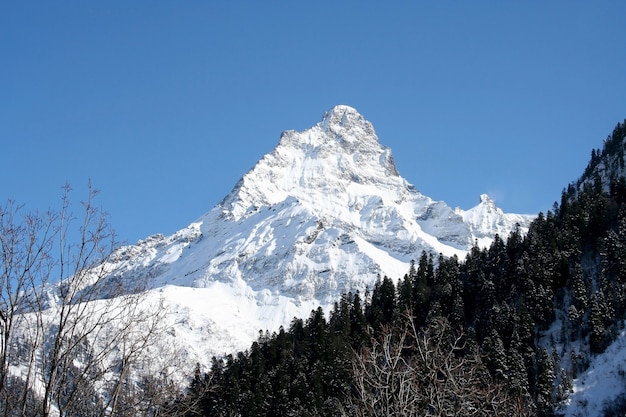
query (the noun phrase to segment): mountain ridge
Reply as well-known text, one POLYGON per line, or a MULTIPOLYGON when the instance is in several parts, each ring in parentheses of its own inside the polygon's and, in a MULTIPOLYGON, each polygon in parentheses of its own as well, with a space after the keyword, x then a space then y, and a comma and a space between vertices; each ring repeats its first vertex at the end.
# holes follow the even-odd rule
POLYGON ((189 347, 197 361, 204 363, 209 357, 248 347, 261 328, 274 331, 295 317, 304 317, 319 305, 328 310, 342 293, 367 290, 382 275, 398 279, 408 271, 411 260, 418 258, 423 251, 462 258, 474 244, 487 246, 497 234, 504 235, 519 226, 523 232, 534 216, 505 214, 484 194, 480 203, 470 210, 452 209, 442 201, 435 201, 421 193, 397 172, 390 149, 380 144, 372 124, 351 107, 339 105, 324 113, 320 122, 301 132, 283 131, 277 146, 244 175, 222 201, 190 225, 169 236, 156 235, 120 249, 123 261, 114 266, 116 283, 148 278, 151 290, 162 294, 168 310, 186 313, 176 321, 205 323, 199 327, 211 329, 200 338, 202 347, 189 347), (204 294, 205 305, 187 305, 176 294, 189 292, 183 286, 204 294))

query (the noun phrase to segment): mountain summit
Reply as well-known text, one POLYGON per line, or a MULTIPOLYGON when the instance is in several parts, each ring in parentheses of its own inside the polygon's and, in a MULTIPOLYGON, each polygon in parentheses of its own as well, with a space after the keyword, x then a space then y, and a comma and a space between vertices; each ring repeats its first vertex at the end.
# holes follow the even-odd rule
POLYGON ((247 348, 261 329, 275 330, 291 321, 294 316, 305 317, 317 306, 330 307, 342 293, 372 287, 378 277, 386 275, 396 280, 408 272, 410 260, 419 258, 422 252, 463 257, 476 241, 488 245, 497 233, 506 235, 518 225, 524 231, 533 216, 506 215, 485 195, 479 205, 467 211, 452 209, 443 202, 424 196, 398 174, 390 150, 380 144, 371 123, 350 106, 336 106, 324 114, 321 121, 306 131, 284 131, 276 148, 260 160, 219 204, 195 222, 169 237, 156 235, 120 250, 122 260, 116 268, 116 282, 149 276, 153 290, 163 296, 165 307, 173 312, 172 335, 195 341, 186 345, 191 360, 204 362, 212 356, 247 348))
POLYGON ((354 184, 365 184, 394 189, 400 191, 406 188, 406 182, 399 178, 390 150, 380 145, 372 124, 367 121, 353 108, 346 106, 337 106, 324 114, 321 122, 309 129, 302 132, 290 131, 283 132, 277 147, 259 161, 255 167, 244 176, 233 190, 220 205, 227 210, 232 218, 238 219, 261 207, 277 204, 292 196, 308 207, 315 207, 319 210, 336 209, 348 206, 346 191, 354 184))

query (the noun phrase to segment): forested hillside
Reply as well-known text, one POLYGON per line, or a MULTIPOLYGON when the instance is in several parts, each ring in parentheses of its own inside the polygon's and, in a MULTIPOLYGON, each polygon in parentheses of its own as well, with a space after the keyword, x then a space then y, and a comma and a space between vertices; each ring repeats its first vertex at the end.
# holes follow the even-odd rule
MULTIPOLYGON (((591 357, 604 351, 621 329, 626 313, 626 183, 623 176, 625 126, 622 122, 607 139, 602 150, 595 150, 583 176, 564 191, 559 202, 548 213, 540 213, 525 236, 518 229, 509 236, 497 237, 489 248, 474 246, 465 260, 419 254, 405 277, 381 277, 367 293, 346 293, 327 315, 319 308, 306 320, 294 319, 289 327, 273 334, 262 334, 248 350, 222 359, 215 358, 208 373, 198 369, 185 395, 170 403, 164 412, 178 412, 190 416, 292 416, 343 415, 372 416, 405 415, 409 416, 472 415, 555 415, 571 390, 572 379, 585 370, 591 357)), ((618 403, 605 405, 606 416, 626 411, 618 403)))

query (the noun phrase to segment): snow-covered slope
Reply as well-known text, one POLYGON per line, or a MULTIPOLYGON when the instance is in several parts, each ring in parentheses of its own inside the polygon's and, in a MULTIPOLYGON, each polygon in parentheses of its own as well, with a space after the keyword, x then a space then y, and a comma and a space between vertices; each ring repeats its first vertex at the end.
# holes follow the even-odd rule
POLYGON ((261 330, 277 330, 280 325, 288 326, 293 317, 306 317, 318 304, 328 308, 343 292, 361 290, 373 285, 378 275, 398 279, 408 271, 410 260, 418 258, 422 251, 462 257, 476 240, 486 246, 497 232, 505 237, 518 223, 524 231, 533 217, 505 214, 486 196, 481 196, 481 203, 468 211, 453 209, 420 193, 397 172, 390 149, 380 145, 372 125, 350 106, 336 106, 323 115, 321 122, 303 132, 287 131, 282 134, 278 146, 258 162, 219 204, 195 222, 169 237, 157 235, 121 249, 112 282, 117 284, 149 278, 151 291, 160 293, 171 316, 172 336, 177 338, 192 362, 208 363, 209 357, 247 348, 261 330))
POLYGON ((618 401, 623 404, 626 399, 624 393, 626 386, 626 331, 622 330, 613 343, 603 353, 592 358, 588 369, 576 378, 573 382, 573 391, 566 401, 558 411, 562 415, 566 417, 587 417, 603 415, 603 408, 618 401))

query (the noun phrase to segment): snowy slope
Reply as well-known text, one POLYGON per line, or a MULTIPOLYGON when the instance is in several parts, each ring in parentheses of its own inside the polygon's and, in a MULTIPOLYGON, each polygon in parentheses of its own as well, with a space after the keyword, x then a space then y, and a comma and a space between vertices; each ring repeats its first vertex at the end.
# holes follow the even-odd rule
POLYGON ((481 203, 468 211, 453 209, 420 193, 397 172, 390 149, 380 145, 372 124, 351 107, 338 105, 323 115, 322 121, 304 132, 287 131, 282 134, 278 146, 258 162, 219 204, 195 222, 169 237, 157 235, 121 249, 110 281, 116 285, 149 278, 151 291, 158 292, 171 315, 171 335, 182 345, 191 362, 207 363, 210 357, 247 348, 261 330, 277 330, 280 325, 288 326, 293 317, 308 317, 311 310, 319 305, 329 308, 342 292, 361 290, 373 285, 378 275, 398 279, 408 271, 410 260, 418 258, 423 250, 437 254, 464 256, 475 240, 486 246, 497 232, 505 237, 518 223, 524 231, 533 217, 505 214, 486 196, 481 196, 481 203))
POLYGON ((573 381, 572 392, 559 411, 564 417, 589 417, 601 415, 604 407, 613 403, 621 397, 622 401, 626 400, 623 396, 626 388, 626 331, 622 330, 614 342, 601 354, 595 356, 591 359, 589 367, 573 381))

